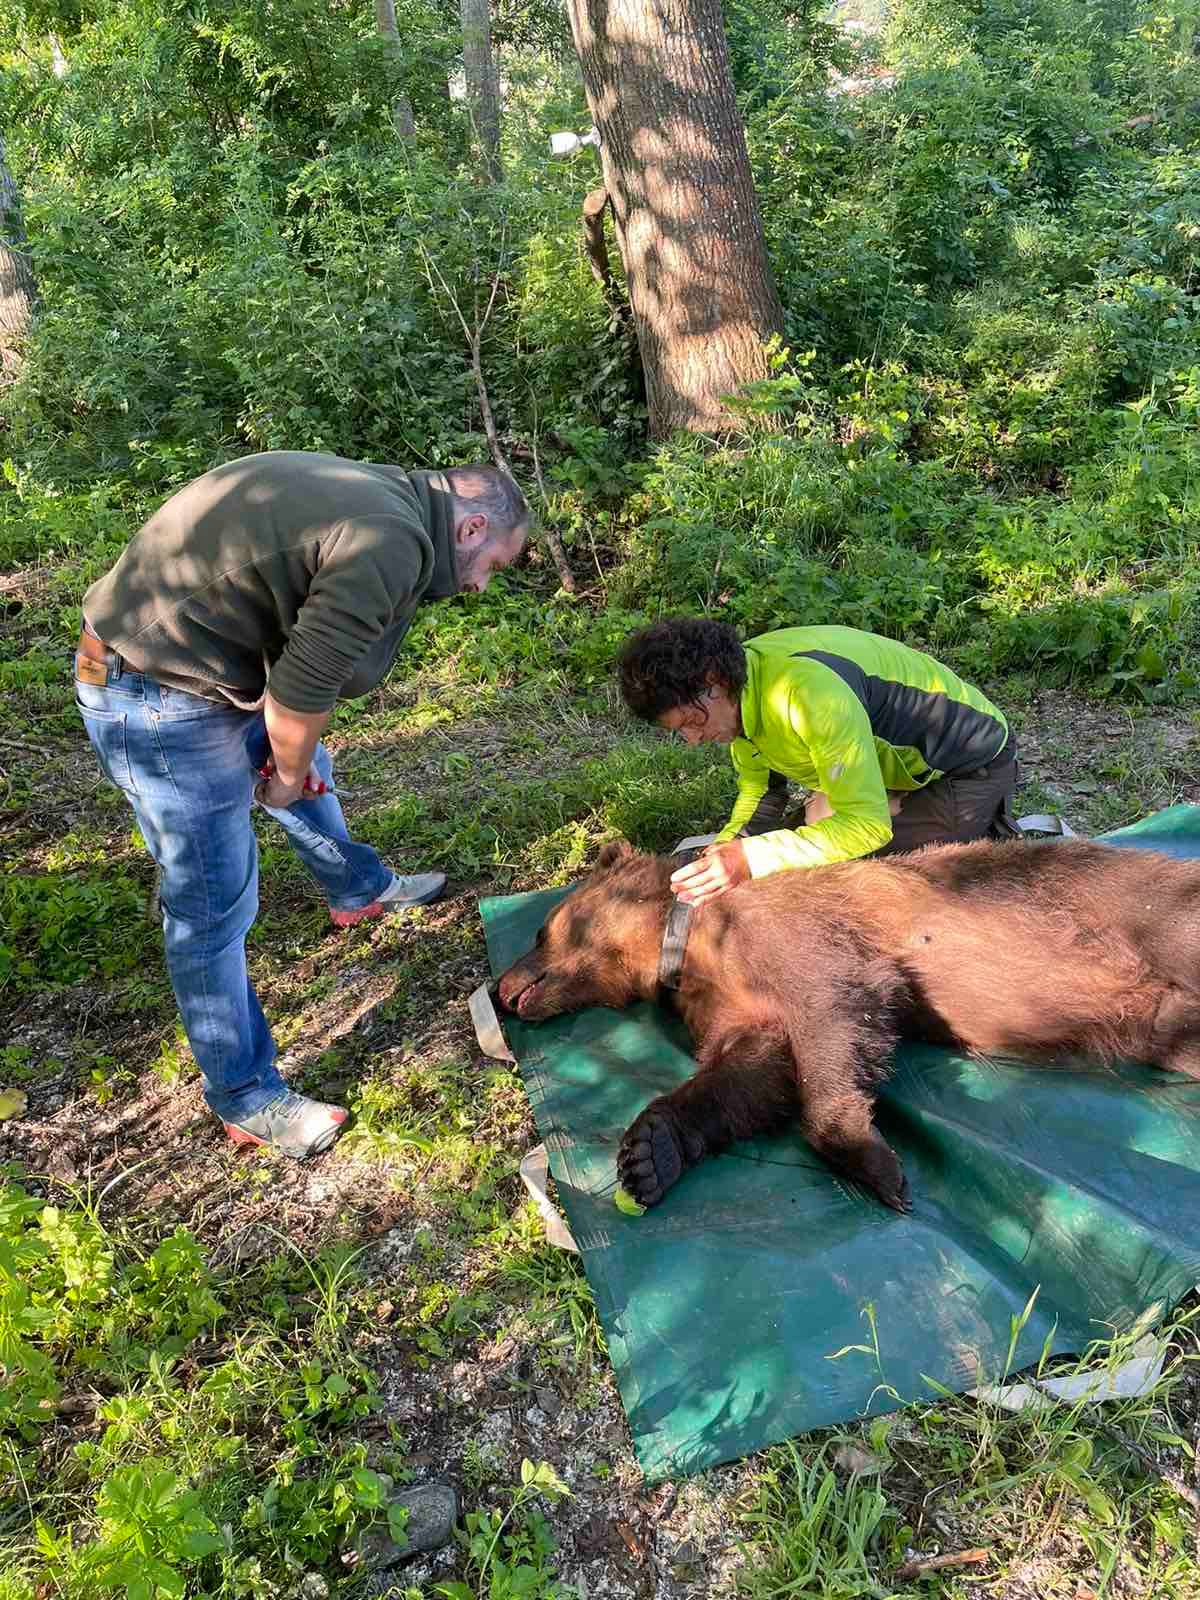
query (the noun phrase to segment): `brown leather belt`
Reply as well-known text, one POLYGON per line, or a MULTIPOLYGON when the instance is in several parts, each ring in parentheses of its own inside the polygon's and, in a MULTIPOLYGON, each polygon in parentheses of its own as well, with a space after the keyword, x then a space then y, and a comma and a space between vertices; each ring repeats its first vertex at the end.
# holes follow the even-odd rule
POLYGON ((106 663, 112 653, 102 641, 85 627, 80 634, 76 649, 78 653, 98 662, 106 663))
POLYGON ((107 683, 109 670, 113 669, 119 676, 124 665, 121 657, 94 634, 85 624, 77 642, 75 657, 75 677, 80 681, 101 687, 107 683))

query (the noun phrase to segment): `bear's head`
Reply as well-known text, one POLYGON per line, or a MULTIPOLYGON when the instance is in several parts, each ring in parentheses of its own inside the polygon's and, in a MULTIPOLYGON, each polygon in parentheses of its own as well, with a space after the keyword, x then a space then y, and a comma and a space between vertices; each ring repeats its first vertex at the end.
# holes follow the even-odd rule
POLYGON ((526 1020, 540 1020, 594 1005, 622 1008, 638 998, 651 998, 656 990, 660 946, 670 901, 670 864, 661 858, 640 854, 624 841, 603 847, 594 871, 546 917, 533 949, 500 976, 498 988, 501 1004, 526 1020))

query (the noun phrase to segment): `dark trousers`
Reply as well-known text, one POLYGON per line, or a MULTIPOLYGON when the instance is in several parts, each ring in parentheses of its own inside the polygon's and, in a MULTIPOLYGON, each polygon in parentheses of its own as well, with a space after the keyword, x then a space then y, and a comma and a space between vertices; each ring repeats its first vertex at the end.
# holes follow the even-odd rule
MULTIPOLYGON (((965 773, 945 776, 919 790, 901 792, 901 810, 892 820, 893 840, 873 854, 880 856, 904 853, 935 843, 956 843, 988 838, 1000 840, 1021 837, 1012 817, 1011 805, 1018 779, 1016 740, 1011 734, 1005 747, 985 766, 965 773)), ((784 775, 771 771, 768 789, 751 819, 741 831, 741 836, 750 836, 788 825, 803 826, 803 817, 784 819, 788 804, 788 783, 784 775)))
POLYGON ((1011 735, 1005 748, 984 767, 959 775, 948 775, 914 792, 902 792, 900 813, 892 819, 893 839, 874 854, 881 856, 905 853, 930 844, 969 842, 985 838, 1008 839, 1020 836, 1012 817, 1012 801, 1018 779, 1018 766, 1015 740, 1011 735))

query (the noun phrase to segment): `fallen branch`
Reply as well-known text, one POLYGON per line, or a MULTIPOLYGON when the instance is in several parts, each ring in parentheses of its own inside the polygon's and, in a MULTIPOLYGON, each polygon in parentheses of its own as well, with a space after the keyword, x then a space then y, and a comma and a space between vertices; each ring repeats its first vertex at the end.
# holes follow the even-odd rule
POLYGON ((960 1566, 982 1564, 990 1558, 991 1550, 987 1548, 977 1548, 911 1560, 898 1567, 893 1576, 901 1582, 919 1577, 925 1573, 960 1566))

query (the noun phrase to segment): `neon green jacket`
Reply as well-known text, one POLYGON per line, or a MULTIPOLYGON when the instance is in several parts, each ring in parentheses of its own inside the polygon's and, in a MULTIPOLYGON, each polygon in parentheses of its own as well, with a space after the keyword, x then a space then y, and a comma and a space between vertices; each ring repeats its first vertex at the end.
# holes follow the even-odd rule
POLYGON ((748 677, 741 698, 743 736, 730 747, 739 786, 736 803, 719 840, 732 839, 749 819, 766 790, 771 770, 827 796, 834 815, 813 825, 767 833, 742 841, 754 878, 787 868, 813 866, 864 856, 886 845, 892 836, 887 790, 916 790, 943 776, 979 769, 1001 751, 1009 736, 1005 718, 981 693, 931 657, 890 639, 843 626, 785 628, 746 642, 748 677))

